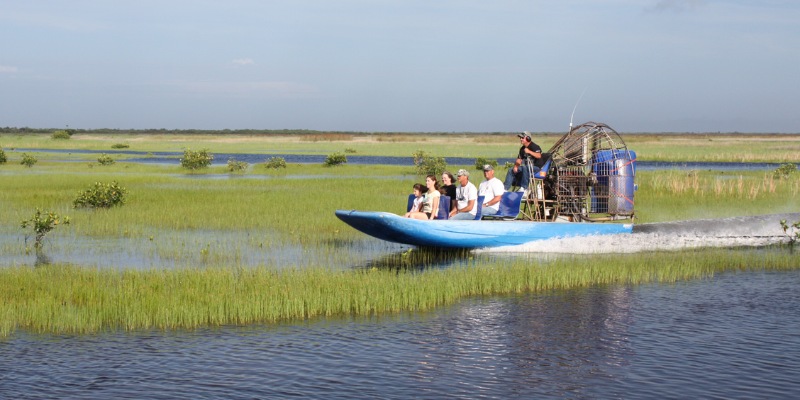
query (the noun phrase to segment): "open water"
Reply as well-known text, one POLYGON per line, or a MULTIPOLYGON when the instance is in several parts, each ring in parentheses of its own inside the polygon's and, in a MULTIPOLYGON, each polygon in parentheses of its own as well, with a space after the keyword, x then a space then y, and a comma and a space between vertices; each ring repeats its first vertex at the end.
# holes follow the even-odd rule
POLYGON ((426 398, 648 398, 790 399, 800 394, 800 271, 728 273, 710 279, 669 285, 613 286, 506 297, 477 298, 427 313, 401 314, 356 320, 332 319, 271 326, 231 327, 196 331, 113 333, 90 336, 41 336, 22 333, 0 342, 0 398, 15 399, 67 398, 76 399, 117 398, 190 399, 324 398, 393 399, 426 398))
MULTIPOLYGON (((709 162, 660 162, 636 161, 637 170, 667 170, 671 169, 720 170, 724 171, 741 170, 774 170, 782 165, 778 163, 709 162)), ((93 154, 111 154, 133 156, 141 156, 122 160, 121 162, 170 164, 180 165, 181 152, 147 152, 131 150, 102 150, 17 148, 16 152, 34 152, 93 154)), ((281 157, 288 163, 306 163, 321 164, 326 160, 327 155, 266 153, 258 154, 224 153, 214 153, 213 165, 225 165, 230 158, 252 164, 264 163, 273 157, 281 157)), ((365 156, 349 154, 346 159, 349 164, 388 165, 400 165, 413 166, 413 157, 381 156, 365 156)), ((446 157, 447 162, 454 165, 469 165, 474 164, 476 158, 452 157, 446 157)), ((507 162, 513 162, 514 158, 498 158, 498 163, 502 165, 507 162)), ((800 162, 796 165, 800 168, 800 162)))

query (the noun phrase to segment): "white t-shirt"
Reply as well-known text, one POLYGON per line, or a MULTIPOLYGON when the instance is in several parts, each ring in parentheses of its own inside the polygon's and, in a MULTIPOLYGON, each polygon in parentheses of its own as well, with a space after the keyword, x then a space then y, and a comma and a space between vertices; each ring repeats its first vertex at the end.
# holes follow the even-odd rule
MULTIPOLYGON (((469 181, 466 186, 456 185, 456 193, 457 205, 458 209, 465 208, 470 200, 477 200, 478 193, 476 187, 469 181)), ((474 204, 473 208, 469 213, 473 215, 477 215, 477 204, 474 204)))
MULTIPOLYGON (((483 181, 480 185, 478 191, 478 195, 484 196, 484 203, 487 203, 493 199, 497 196, 502 196, 505 191, 504 183, 495 177, 491 179, 483 181)), ((496 213, 499 209, 499 202, 491 206, 484 206, 484 209, 493 209, 496 213)))

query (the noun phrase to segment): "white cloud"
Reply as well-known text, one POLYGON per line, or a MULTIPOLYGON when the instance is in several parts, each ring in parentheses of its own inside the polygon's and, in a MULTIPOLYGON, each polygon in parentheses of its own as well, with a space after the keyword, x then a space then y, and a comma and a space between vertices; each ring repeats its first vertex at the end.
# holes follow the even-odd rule
POLYGON ((232 63, 236 65, 242 66, 255 64, 255 62, 250 58, 239 58, 241 59, 236 59, 232 60, 232 63))
POLYGON ((0 65, 0 73, 14 73, 18 72, 18 68, 13 66, 10 66, 0 65))

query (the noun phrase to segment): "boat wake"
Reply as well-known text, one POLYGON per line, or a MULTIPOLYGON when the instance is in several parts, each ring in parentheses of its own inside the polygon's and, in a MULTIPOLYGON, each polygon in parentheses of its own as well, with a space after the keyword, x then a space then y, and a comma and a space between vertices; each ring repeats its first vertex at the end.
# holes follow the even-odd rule
POLYGON ((681 221, 635 225, 632 234, 601 235, 585 237, 557 238, 530 242, 522 245, 480 249, 475 251, 486 253, 518 253, 523 252, 584 254, 599 253, 630 253, 698 248, 723 247, 764 246, 789 242, 789 236, 781 229, 780 221, 785 220, 790 224, 800 220, 800 213, 755 216, 681 221))

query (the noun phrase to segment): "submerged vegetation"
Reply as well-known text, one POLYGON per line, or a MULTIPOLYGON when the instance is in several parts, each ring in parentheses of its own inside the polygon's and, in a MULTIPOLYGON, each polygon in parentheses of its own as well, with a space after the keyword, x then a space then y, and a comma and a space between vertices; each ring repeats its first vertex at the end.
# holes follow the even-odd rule
MULTIPOLYGON (((344 225, 333 214, 333 210, 355 208, 403 213, 409 188, 432 168, 438 176, 446 166, 444 158, 434 157, 399 135, 378 146, 430 159, 426 166, 344 165, 334 169, 318 164, 289 165, 277 156, 263 167, 241 171, 253 180, 229 175, 229 166, 197 166, 198 173, 184 174, 184 164, 167 166, 117 162, 101 168, 88 169, 85 163, 64 163, 49 153, 41 153, 42 160, 34 172, 15 163, 2 167, 0 201, 0 234, 7 238, 19 234, 19 222, 34 207, 49 211, 39 212, 39 221, 51 221, 42 227, 53 264, 36 266, 13 264, 0 267, 0 336, 8 336, 21 329, 36 332, 95 332, 120 329, 172 329, 229 324, 258 323, 332 315, 367 315, 390 312, 426 310, 474 296, 567 289, 599 284, 635 284, 705 278, 721 271, 800 268, 797 255, 785 247, 733 250, 709 250, 620 255, 561 256, 543 259, 527 255, 503 258, 460 255, 440 269, 433 254, 411 249, 385 265, 359 253, 376 241, 344 225), (144 270, 122 265, 65 265, 58 262, 59 255, 80 240, 96 241, 111 240, 118 246, 135 245, 151 251, 159 264, 144 270), (241 259, 245 248, 265 254, 288 252, 296 257, 252 265, 241 259), (75 192, 88 187, 68 230, 52 230, 65 222, 60 215, 76 206, 75 192), (126 204, 125 208, 92 205, 95 192, 100 204, 126 204), (199 231, 203 240, 186 239, 199 231), (126 189, 115 183, 123 177, 126 189)), ((637 223, 795 212, 800 191, 800 173, 778 178, 771 171, 729 172, 672 170, 637 172, 637 223)), ((375 150, 358 137, 310 136, 304 146, 338 152, 343 142, 361 155, 375 150)), ((162 143, 167 146, 210 148, 210 137, 162 143)), ((26 256, 25 250, 15 241, 0 242, 2 256, 26 256)), ((249 137, 219 146, 226 151, 255 148, 249 137)), ((6 148, 38 147, 30 142, 13 141, 3 134, 0 144, 6 148)), ((438 147, 435 138, 425 142, 432 154, 466 155, 438 147)), ((163 151, 151 143, 136 141, 137 151, 163 151)), ((116 136, 92 143, 103 149, 122 140, 116 136)), ((70 160, 91 161, 96 155, 70 154, 70 160)), ((205 150, 198 152, 199 165, 214 157, 205 150)), ((516 140, 501 144, 505 153, 514 153, 516 140)), ((86 138, 77 134, 70 141, 73 146, 86 138)), ((493 145, 481 157, 491 161, 493 145)), ((42 136, 55 147, 63 143, 42 136)), ((468 168, 472 165, 452 165, 451 169, 468 168)), ((24 227, 35 226, 33 216, 24 227)))

